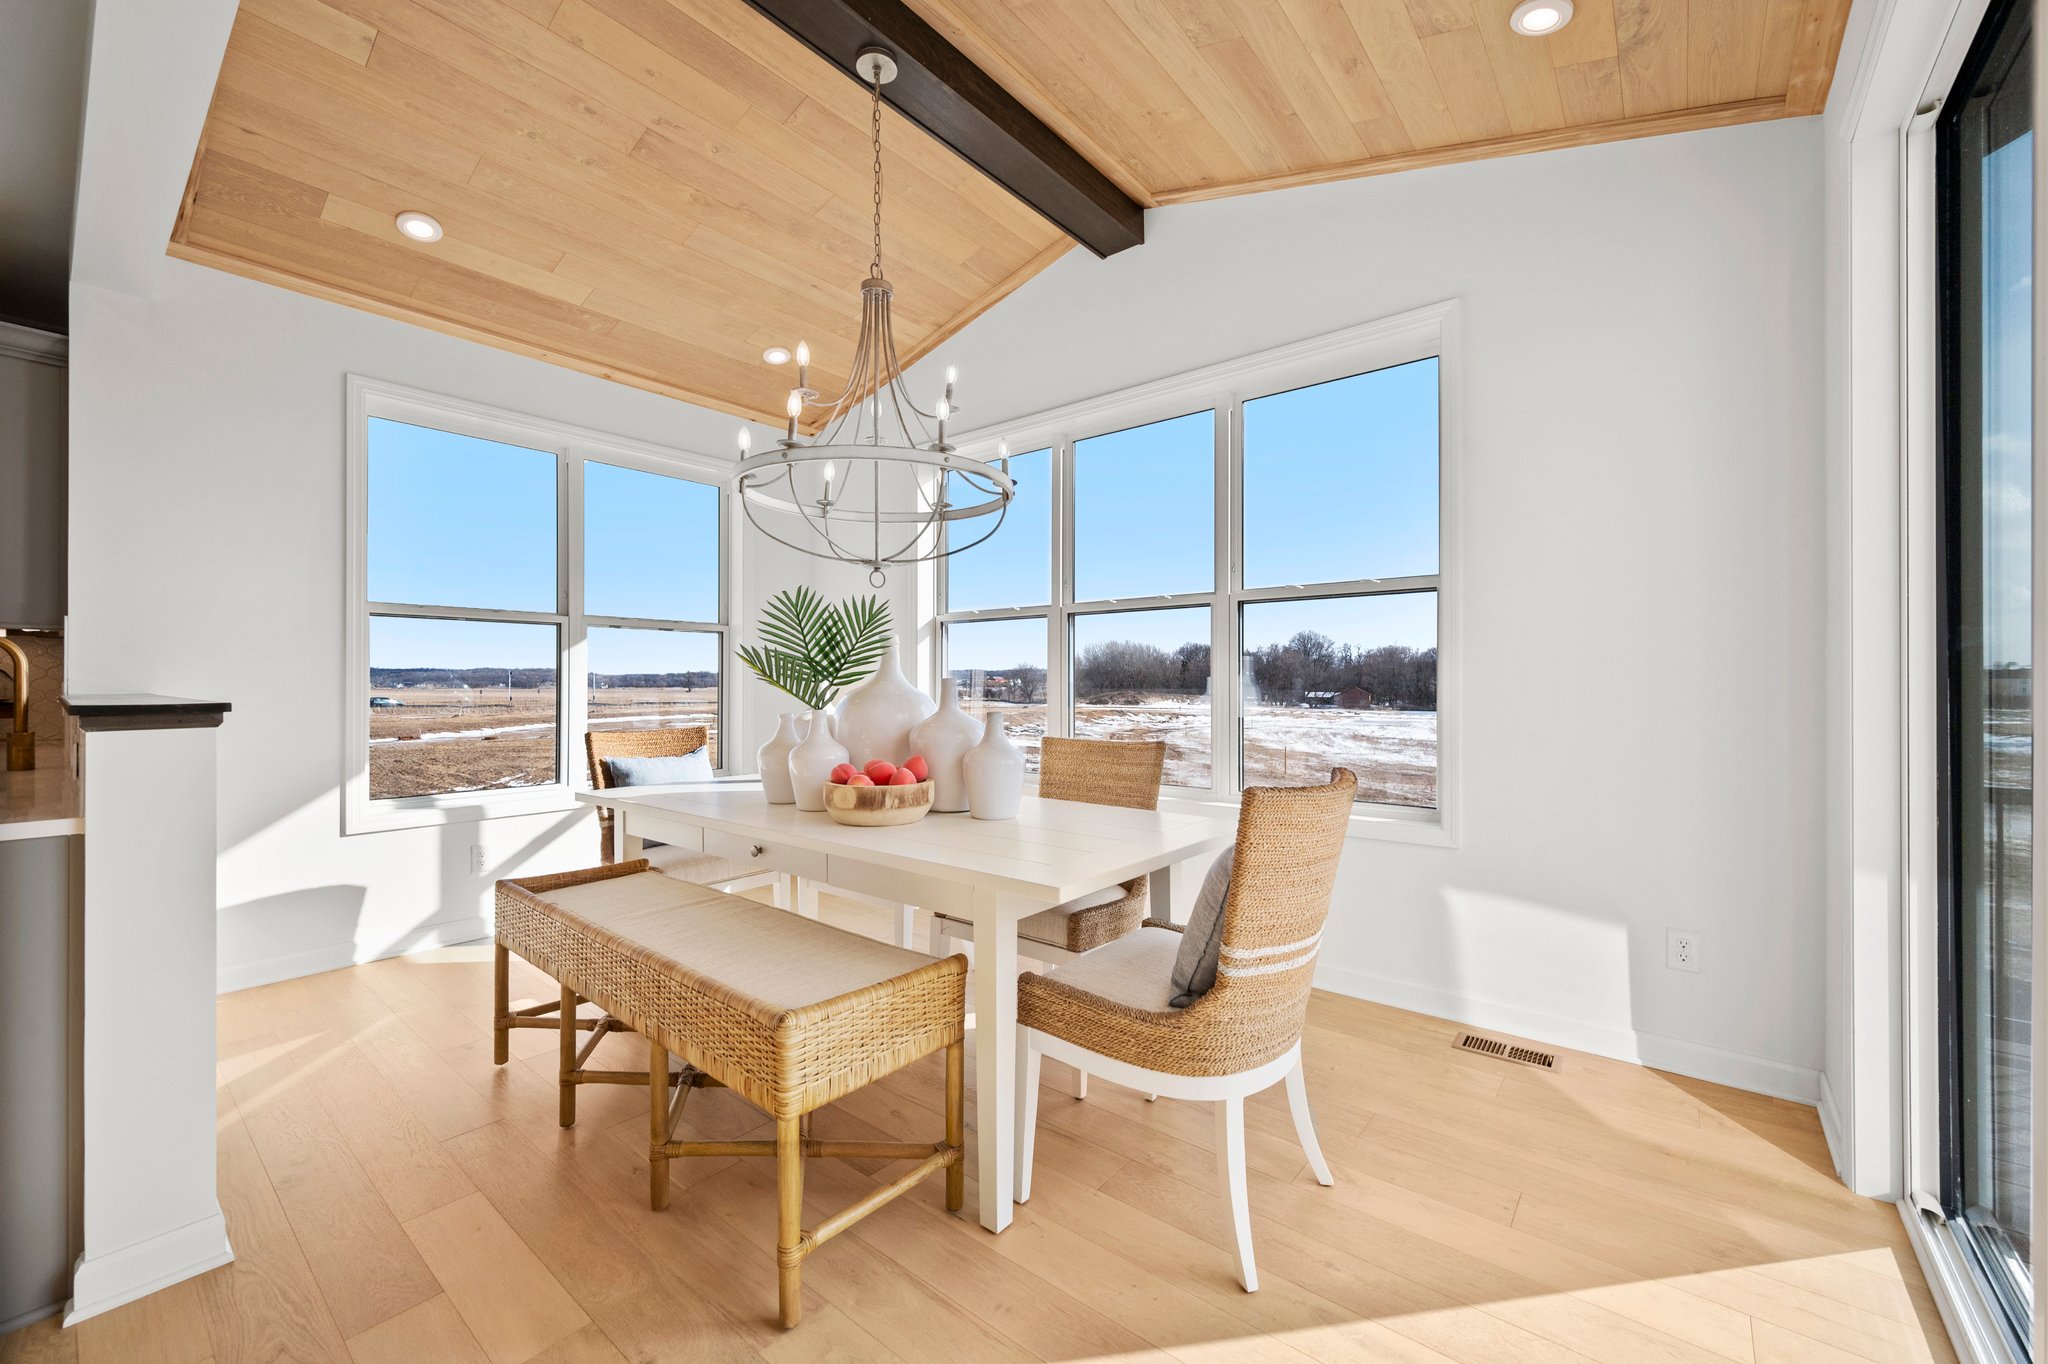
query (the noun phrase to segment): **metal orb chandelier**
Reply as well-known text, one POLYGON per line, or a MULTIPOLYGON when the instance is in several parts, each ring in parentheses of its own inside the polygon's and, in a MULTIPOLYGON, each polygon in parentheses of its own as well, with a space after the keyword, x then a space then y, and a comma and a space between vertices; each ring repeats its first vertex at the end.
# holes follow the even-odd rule
POLYGON ((898 71, 887 51, 872 47, 861 52, 855 68, 871 87, 871 139, 873 150, 873 257, 860 287, 861 313, 854 353, 843 391, 827 403, 809 385, 809 347, 797 345, 798 382, 787 398, 785 433, 772 450, 754 455, 746 427, 739 434, 738 492, 750 524, 775 541, 814 557, 868 568, 872 585, 882 586, 888 567, 929 562, 980 544, 1000 527, 1015 492, 1006 455, 991 463, 960 454, 946 440, 946 423, 958 413, 953 400, 957 373, 948 369, 944 394, 930 413, 917 406, 908 393, 894 343, 890 309, 893 289, 882 268, 881 89, 898 71), (799 437, 799 421, 813 408, 828 409, 811 437, 799 437), (975 535, 945 534, 946 528, 969 523, 975 535))

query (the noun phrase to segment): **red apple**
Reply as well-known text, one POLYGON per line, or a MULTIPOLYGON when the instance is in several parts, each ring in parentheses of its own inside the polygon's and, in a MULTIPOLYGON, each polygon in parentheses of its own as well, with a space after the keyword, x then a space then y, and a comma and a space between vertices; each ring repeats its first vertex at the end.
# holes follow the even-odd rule
POLYGON ((849 784, 852 777, 857 774, 857 770, 849 763, 842 763, 835 766, 829 774, 829 781, 833 784, 849 784))
POLYGON ((863 769, 864 773, 877 785, 887 784, 897 769, 895 765, 885 760, 878 759, 870 762, 863 769))
POLYGON ((847 780, 845 784, 851 787, 872 787, 878 784, 865 774, 857 773, 847 780))
POLYGON ((920 755, 912 755, 902 766, 911 773, 916 781, 921 783, 929 779, 929 771, 927 761, 920 755))
POLYGON ((918 784, 918 779, 908 767, 896 769, 886 784, 893 786, 904 786, 918 784))

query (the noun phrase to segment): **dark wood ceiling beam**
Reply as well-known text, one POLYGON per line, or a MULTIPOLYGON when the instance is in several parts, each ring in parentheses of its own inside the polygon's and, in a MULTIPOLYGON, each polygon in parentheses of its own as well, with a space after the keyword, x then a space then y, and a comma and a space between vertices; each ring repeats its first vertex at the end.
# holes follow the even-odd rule
POLYGON ((887 48, 898 64, 898 76, 882 90, 885 101, 1095 254, 1104 257, 1143 243, 1143 208, 900 0, 747 0, 750 5, 857 82, 856 58, 865 47, 887 48))

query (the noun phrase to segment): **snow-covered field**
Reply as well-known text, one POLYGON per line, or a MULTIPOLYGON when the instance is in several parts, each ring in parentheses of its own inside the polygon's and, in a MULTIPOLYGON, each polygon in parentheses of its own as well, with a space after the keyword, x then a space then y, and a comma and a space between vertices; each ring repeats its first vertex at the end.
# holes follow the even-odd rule
MULTIPOLYGON (((1359 774, 1361 800, 1428 807, 1436 800, 1436 717, 1435 712, 1319 709, 1253 705, 1246 711, 1244 733, 1245 780, 1252 784, 1309 784, 1326 780, 1331 766, 1346 766, 1359 774)), ((1077 705, 1073 729, 1077 737, 1134 740, 1163 739, 1168 745, 1166 780, 1171 785, 1204 786, 1210 784, 1213 728, 1209 706, 1176 698, 1131 705, 1077 705)), ((1003 712, 1013 740, 1026 750, 1032 769, 1036 771, 1038 740, 1045 734, 1045 706, 989 703, 969 709, 1003 712)))

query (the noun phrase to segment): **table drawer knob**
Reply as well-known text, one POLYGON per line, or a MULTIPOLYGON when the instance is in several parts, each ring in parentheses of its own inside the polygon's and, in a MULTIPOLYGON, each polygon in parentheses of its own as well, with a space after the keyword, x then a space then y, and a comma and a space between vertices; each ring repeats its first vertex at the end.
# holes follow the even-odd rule
POLYGON ((763 856, 766 850, 764 845, 754 844, 752 846, 750 856, 754 858, 759 858, 763 856))

